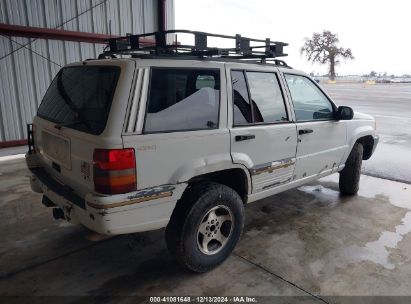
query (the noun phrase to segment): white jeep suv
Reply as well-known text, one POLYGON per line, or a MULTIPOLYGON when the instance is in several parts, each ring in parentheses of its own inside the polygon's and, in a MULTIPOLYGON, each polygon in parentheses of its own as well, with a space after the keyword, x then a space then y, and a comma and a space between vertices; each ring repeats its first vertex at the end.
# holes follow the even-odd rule
POLYGON ((47 91, 32 124, 28 126, 29 150, 25 158, 32 173, 31 184, 33 191, 43 193, 43 204, 52 208, 54 217, 81 224, 98 233, 111 235, 140 232, 166 227, 167 246, 181 264, 196 272, 206 271, 224 261, 238 242, 244 226, 244 205, 336 172, 340 173, 340 189, 343 194, 352 195, 358 191, 362 161, 371 157, 378 141, 372 116, 353 112, 349 107, 337 107, 328 95, 305 73, 291 69, 282 61, 275 60, 269 64, 269 58, 281 56, 283 43, 226 36, 237 41, 234 49, 208 48, 203 38, 217 35, 195 32, 196 45, 190 48, 176 44, 166 48, 165 36, 177 31, 154 33, 159 42, 154 46, 140 46, 138 40, 148 35, 138 35, 109 40, 110 49, 99 59, 70 64, 60 70, 47 91), (261 42, 266 47, 260 52, 250 46, 249 41, 261 42), (128 58, 113 58, 115 53, 132 56, 128 58))

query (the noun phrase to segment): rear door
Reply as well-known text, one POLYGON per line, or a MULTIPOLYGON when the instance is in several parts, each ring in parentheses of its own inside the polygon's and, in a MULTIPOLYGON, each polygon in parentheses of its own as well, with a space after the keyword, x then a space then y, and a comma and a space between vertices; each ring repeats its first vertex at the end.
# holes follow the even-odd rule
POLYGON ((295 163, 296 146, 297 142, 296 127, 290 117, 289 107, 286 102, 277 69, 272 68, 238 69, 234 66, 228 65, 227 69, 229 93, 229 105, 230 109, 229 122, 231 137, 231 155, 234 163, 244 164, 250 172, 252 180, 253 193, 271 189, 292 180, 295 163))
POLYGON ((310 78, 302 75, 283 73, 292 99, 298 133, 297 160, 295 172, 296 179, 299 179, 317 175, 325 171, 336 169, 340 163, 346 149, 346 121, 338 121, 334 119, 335 115, 336 107, 321 90, 310 78))
POLYGON ((136 63, 130 60, 118 61, 105 61, 90 61, 85 64, 77 64, 66 67, 59 71, 45 94, 33 123, 35 148, 45 169, 54 179, 71 188, 81 196, 94 190, 93 176, 93 153, 96 148, 123 148, 121 134, 136 63))

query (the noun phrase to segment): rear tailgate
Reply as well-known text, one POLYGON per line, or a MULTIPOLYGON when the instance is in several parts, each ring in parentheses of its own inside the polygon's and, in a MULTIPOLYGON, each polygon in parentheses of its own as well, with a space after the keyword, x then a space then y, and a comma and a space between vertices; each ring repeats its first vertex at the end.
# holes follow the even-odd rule
POLYGON ((54 179, 60 183, 72 188, 74 192, 83 197, 87 193, 94 191, 93 172, 93 151, 98 148, 123 148, 121 135, 127 106, 133 81, 135 69, 135 60, 97 60, 79 64, 74 64, 62 69, 51 84, 33 121, 33 134, 36 152, 46 172, 54 179))

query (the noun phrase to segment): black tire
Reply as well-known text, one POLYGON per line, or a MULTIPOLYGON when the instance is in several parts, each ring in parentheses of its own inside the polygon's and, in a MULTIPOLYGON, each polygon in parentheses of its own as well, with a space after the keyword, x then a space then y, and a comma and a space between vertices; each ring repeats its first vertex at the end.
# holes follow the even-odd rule
POLYGON ((205 272, 215 267, 224 261, 231 253, 240 238, 244 224, 244 209, 242 200, 236 191, 224 185, 208 182, 192 185, 186 192, 178 203, 174 211, 166 230, 166 240, 168 249, 181 265, 190 270, 196 272, 205 272), (224 236, 223 240, 224 244, 216 240, 207 241, 217 234, 224 236), (212 210, 214 213, 213 217, 215 220, 214 230, 211 223, 212 210), (199 231, 207 229, 206 234, 211 234, 211 238, 204 235, 199 231), (210 250, 207 254, 201 250, 210 250), (233 220, 232 221, 224 219, 229 217, 233 220), (210 245, 205 248, 204 244, 210 245))
POLYGON ((339 188, 341 193, 347 195, 353 195, 357 193, 359 189, 359 184, 361 172, 361 168, 363 155, 363 145, 360 143, 355 143, 355 144, 345 164, 344 169, 340 172, 339 181, 339 188))

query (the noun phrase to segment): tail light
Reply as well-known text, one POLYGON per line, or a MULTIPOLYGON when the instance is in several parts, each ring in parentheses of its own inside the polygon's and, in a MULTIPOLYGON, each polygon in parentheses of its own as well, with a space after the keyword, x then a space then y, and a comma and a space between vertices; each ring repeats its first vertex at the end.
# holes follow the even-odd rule
POLYGON ((95 149, 93 156, 94 188, 96 192, 107 194, 117 194, 130 192, 136 189, 137 180, 136 175, 136 166, 134 149, 130 148, 128 149, 95 149))

